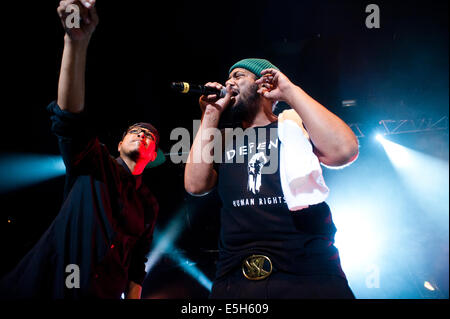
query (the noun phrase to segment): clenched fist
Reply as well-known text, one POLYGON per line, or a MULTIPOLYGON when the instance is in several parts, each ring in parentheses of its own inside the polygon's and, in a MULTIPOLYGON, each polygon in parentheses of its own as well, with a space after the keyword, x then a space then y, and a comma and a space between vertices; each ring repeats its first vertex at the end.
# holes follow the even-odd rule
POLYGON ((89 41, 99 21, 95 6, 95 0, 61 0, 57 11, 67 35, 72 41, 80 42, 89 41))

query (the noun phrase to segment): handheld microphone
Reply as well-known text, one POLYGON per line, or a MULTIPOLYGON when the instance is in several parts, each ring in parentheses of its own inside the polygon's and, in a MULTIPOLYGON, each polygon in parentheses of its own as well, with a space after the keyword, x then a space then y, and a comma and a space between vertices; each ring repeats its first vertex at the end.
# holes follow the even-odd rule
POLYGON ((226 93, 226 88, 224 87, 220 90, 218 89, 205 86, 204 85, 192 84, 185 82, 172 82, 171 87, 173 89, 178 92, 186 94, 187 93, 199 93, 203 95, 210 95, 215 94, 220 98, 221 98, 225 97, 226 93))

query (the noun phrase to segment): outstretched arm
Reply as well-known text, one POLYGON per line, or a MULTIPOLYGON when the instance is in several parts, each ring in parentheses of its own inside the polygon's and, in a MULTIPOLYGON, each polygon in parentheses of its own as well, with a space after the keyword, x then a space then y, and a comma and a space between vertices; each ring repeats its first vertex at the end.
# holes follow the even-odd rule
POLYGON ((66 33, 64 39, 64 48, 58 87, 58 96, 57 103, 62 110, 74 113, 81 113, 84 109, 85 87, 85 77, 86 57, 88 45, 91 37, 98 23, 98 18, 95 7, 95 0, 84 0, 80 1, 72 0, 62 0, 57 10, 66 33), (82 21, 73 21, 78 18, 77 11, 82 21))

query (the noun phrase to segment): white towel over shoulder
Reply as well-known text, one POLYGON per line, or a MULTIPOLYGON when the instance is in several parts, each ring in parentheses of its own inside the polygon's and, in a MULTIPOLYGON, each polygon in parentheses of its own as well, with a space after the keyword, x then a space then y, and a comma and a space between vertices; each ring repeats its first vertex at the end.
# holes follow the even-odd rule
POLYGON ((280 140, 280 176, 282 189, 289 209, 292 211, 300 210, 309 206, 323 202, 328 196, 329 192, 322 175, 322 170, 317 156, 313 153, 313 149, 307 132, 304 128, 300 117, 295 110, 291 109, 282 112, 278 118, 278 136, 280 140))

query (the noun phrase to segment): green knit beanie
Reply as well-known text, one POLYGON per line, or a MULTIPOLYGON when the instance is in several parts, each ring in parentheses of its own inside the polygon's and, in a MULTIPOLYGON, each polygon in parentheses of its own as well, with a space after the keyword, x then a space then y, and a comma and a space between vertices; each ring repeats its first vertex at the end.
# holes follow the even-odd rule
POLYGON ((247 70, 255 74, 257 78, 261 78, 261 71, 265 69, 272 68, 279 70, 279 69, 270 62, 268 60, 255 58, 248 58, 240 61, 236 63, 230 68, 229 73, 229 74, 236 68, 242 68, 247 70))

